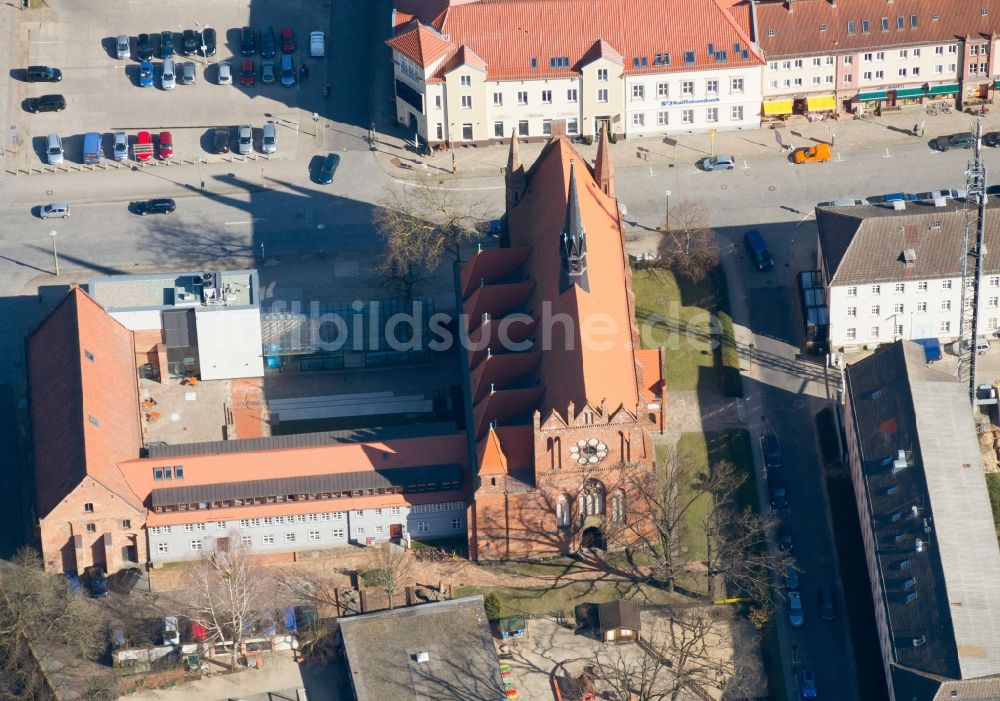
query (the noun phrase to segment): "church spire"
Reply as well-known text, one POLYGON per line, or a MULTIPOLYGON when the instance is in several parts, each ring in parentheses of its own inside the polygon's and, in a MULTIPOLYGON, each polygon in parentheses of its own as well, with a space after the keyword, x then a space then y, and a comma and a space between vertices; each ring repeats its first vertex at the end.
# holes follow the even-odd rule
POLYGON ((526 180, 524 168, 521 162, 516 129, 512 133, 505 177, 506 193, 506 205, 510 207, 517 204, 524 190, 526 180))
POLYGON ((610 197, 615 198, 614 166, 610 154, 607 132, 607 126, 602 124, 599 140, 597 155, 595 162, 594 175, 596 181, 601 190, 610 197))
POLYGON ((560 292, 564 292, 574 284, 578 285, 585 291, 589 291, 589 284, 587 272, 587 251, 585 231, 583 225, 574 167, 574 161, 570 159, 570 170, 569 187, 566 216, 561 236, 561 273, 560 292))

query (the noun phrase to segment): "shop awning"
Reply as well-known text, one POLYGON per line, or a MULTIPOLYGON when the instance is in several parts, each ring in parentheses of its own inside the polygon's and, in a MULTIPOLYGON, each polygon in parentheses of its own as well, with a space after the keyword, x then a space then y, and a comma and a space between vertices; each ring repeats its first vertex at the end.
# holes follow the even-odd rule
POLYGON ((833 95, 826 95, 828 96, 808 97, 807 100, 807 111, 835 111, 837 108, 836 97, 833 95))
POLYGON ((994 88, 1000 88, 1000 80, 996 80, 994 83, 994 88))
POLYGON ((916 88, 896 89, 896 98, 913 98, 922 97, 925 95, 925 91, 923 87, 914 87, 916 88))
POLYGON ((772 100, 763 102, 763 111, 765 116, 775 116, 787 114, 791 114, 793 110, 793 100, 790 99, 786 100, 772 100))
POLYGON ((929 95, 942 95, 957 94, 960 90, 958 84, 947 84, 945 85, 938 85, 930 87, 927 93, 929 95))
POLYGON ((880 91, 860 92, 858 94, 857 101, 866 101, 883 100, 887 98, 888 93, 884 90, 880 91))

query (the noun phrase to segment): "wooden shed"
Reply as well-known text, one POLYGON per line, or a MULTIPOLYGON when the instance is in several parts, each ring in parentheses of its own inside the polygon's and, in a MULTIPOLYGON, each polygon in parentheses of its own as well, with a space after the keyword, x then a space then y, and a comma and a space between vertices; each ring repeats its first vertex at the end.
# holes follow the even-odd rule
POLYGON ((622 642, 639 640, 641 628, 639 609, 633 602, 625 600, 617 600, 599 605, 599 621, 601 633, 601 639, 606 642, 622 642))

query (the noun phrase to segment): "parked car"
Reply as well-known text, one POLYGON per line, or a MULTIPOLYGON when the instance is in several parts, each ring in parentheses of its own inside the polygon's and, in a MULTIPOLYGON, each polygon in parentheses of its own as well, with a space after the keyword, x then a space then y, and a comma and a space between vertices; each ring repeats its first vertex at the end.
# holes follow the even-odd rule
POLYGON ((137 38, 137 58, 141 61, 147 61, 152 59, 153 52, 152 42, 149 33, 140 33, 137 38))
POLYGON ((768 470, 768 477, 770 492, 770 503, 773 508, 779 510, 787 508, 788 504, 786 487, 783 475, 783 468, 775 467, 768 470))
POLYGON ((309 34, 310 57, 316 58, 325 56, 325 34, 321 31, 314 31, 309 34))
POLYGON ((241 69, 240 81, 241 85, 249 86, 250 85, 254 85, 255 81, 255 71, 253 59, 244 59, 241 69))
POLYGON ((287 54, 281 56, 281 85, 285 87, 293 87, 296 83, 296 73, 292 56, 287 54))
POLYGON ((119 571, 109 578, 111 581, 111 588, 116 592, 123 595, 130 595, 142 577, 142 573, 140 569, 136 567, 131 567, 119 571))
POLYGON ((761 234, 758 229, 751 229, 744 233, 744 244, 751 256, 751 259, 756 267, 763 272, 773 269, 774 265, 774 261, 773 256, 761 234))
POLYGON ((232 84, 232 70, 230 62, 222 62, 218 64, 217 82, 221 85, 228 85, 232 84))
POLYGON ((159 133, 158 142, 158 153, 160 158, 165 160, 172 158, 174 151, 172 135, 169 131, 163 131, 159 133))
POLYGON ((64 151, 61 138, 58 134, 49 134, 46 138, 46 155, 47 163, 51 165, 55 165, 63 163, 64 157, 64 151))
POLYGON ((62 80, 62 73, 60 69, 46 66, 29 66, 26 70, 25 82, 58 82, 62 80))
POLYGON ((1000 132, 996 131, 993 131, 983 134, 982 141, 984 145, 991 147, 995 147, 1000 146, 1000 132))
POLYGON ((835 618, 834 602, 832 592, 829 586, 824 585, 820 587, 819 602, 820 618, 825 621, 833 621, 835 618))
POLYGON ((788 523, 783 520, 779 526, 778 535, 778 545, 780 550, 786 552, 790 553, 794 552, 794 541, 792 529, 788 523))
POLYGON ((195 643, 208 641, 208 632, 206 626, 202 623, 198 621, 191 621, 189 629, 189 641, 195 643))
POLYGON ((826 143, 818 143, 811 147, 803 147, 796 149, 793 153, 793 162, 800 164, 810 162, 822 162, 829 161, 832 157, 830 145, 826 143))
POLYGON ((69 203, 51 203, 40 206, 39 215, 41 219, 56 218, 60 218, 64 219, 70 217, 71 209, 69 203))
POLYGON ((161 87, 165 90, 171 90, 176 87, 175 68, 175 64, 174 60, 169 58, 164 60, 162 69, 161 80, 161 87))
POLYGON ((947 200, 954 199, 964 199, 967 194, 965 190, 953 189, 942 189, 918 193, 914 196, 917 201, 933 201, 937 199, 943 199, 947 200))
POLYGON ((817 699, 817 689, 815 675, 812 670, 806 669, 799 672, 799 684, 800 694, 803 699, 817 699))
MULTIPOLYGON (((977 355, 983 355, 991 349, 991 346, 988 340, 984 338, 978 338, 976 342, 976 351, 977 355)), ((957 356, 961 354, 962 349, 968 350, 969 346, 969 341, 956 341, 950 345, 952 353, 957 356)))
POLYGON ((213 153, 220 154, 229 153, 229 132, 227 128, 215 128, 213 131, 213 153))
POLYGON ((260 53, 263 58, 273 58, 277 53, 273 28, 269 26, 261 31, 260 36, 260 53))
POLYGON ((248 124, 238 126, 238 153, 242 155, 246 155, 251 153, 253 149, 253 144, 252 127, 248 124))
POLYGON ((112 153, 114 161, 125 161, 128 157, 129 139, 127 133, 123 131, 116 131, 114 134, 114 144, 112 153))
POLYGON ((153 66, 151 62, 147 60, 145 60, 140 63, 139 74, 139 87, 149 87, 153 86, 154 79, 153 74, 153 66))
POLYGON ((119 35, 116 40, 116 55, 118 59, 127 59, 131 57, 130 38, 128 35, 119 35))
POLYGON ((329 153, 319 170, 316 177, 319 184, 330 184, 334 177, 340 161, 340 155, 333 153, 329 153))
POLYGON ((163 627, 162 636, 163 644, 168 645, 180 645, 180 640, 178 622, 178 617, 170 616, 163 619, 163 627))
POLYGON ((205 48, 204 55, 207 56, 215 56, 217 49, 217 37, 216 30, 211 27, 206 27, 201 33, 201 45, 205 48))
POLYGON ((709 156, 701 161, 701 168, 706 171, 721 170, 732 170, 735 166, 735 161, 734 156, 725 154, 709 156))
POLYGON ((290 27, 285 27, 281 29, 281 45, 282 53, 287 54, 295 53, 296 46, 294 36, 294 30, 290 27))
POLYGON ((191 61, 187 61, 182 64, 181 80, 182 84, 189 85, 196 83, 197 72, 195 63, 191 61))
POLYGON ((160 33, 159 54, 160 58, 165 59, 171 58, 174 54, 174 48, 173 33, 169 31, 164 31, 160 33))
POLYGON ((153 148, 152 138, 149 131, 138 131, 136 142, 133 145, 133 154, 136 160, 142 162, 149 160, 152 156, 153 148))
POLYGON ((185 56, 191 55, 199 50, 201 42, 195 31, 191 29, 185 29, 182 34, 181 53, 185 56))
POLYGON ((792 627, 801 627, 804 622, 804 614, 801 601, 801 594, 797 591, 788 591, 788 614, 789 622, 792 627))
POLYGON ((244 26, 241 30, 241 36, 240 53, 245 56, 253 56, 256 51, 256 39, 254 30, 248 26, 244 26))
POLYGON ((783 467, 783 458, 779 440, 776 435, 772 433, 768 433, 761 440, 762 451, 766 468, 783 467))
POLYGON ((61 95, 45 95, 28 100, 28 108, 32 113, 47 112, 58 112, 63 110, 66 106, 65 98, 61 95))
POLYGON ((931 141, 931 145, 938 150, 943 152, 953 148, 964 148, 968 149, 973 147, 975 143, 975 135, 971 132, 962 132, 950 135, 937 137, 931 141))
POLYGON ((836 207, 857 206, 864 205, 865 201, 860 199, 846 198, 841 199, 837 199, 830 201, 821 202, 816 205, 819 207, 836 207))
POLYGON ((71 595, 76 596, 82 596, 82 587, 78 576, 76 572, 66 572, 61 575, 71 595))
POLYGON ((89 569, 88 573, 90 594, 94 598, 100 598, 107 597, 109 593, 108 586, 107 577, 103 569, 97 565, 89 569))
POLYGON ((168 214, 175 211, 176 205, 174 199, 164 198, 157 198, 144 201, 138 201, 133 203, 133 208, 136 214, 143 216, 150 214, 168 214))
POLYGON ((270 121, 265 123, 262 130, 261 149, 263 153, 268 154, 275 153, 277 149, 276 136, 276 127, 274 123, 270 121))
POLYGON ((275 65, 273 61, 267 60, 261 62, 262 71, 261 76, 262 83, 267 84, 275 83, 276 77, 275 65))

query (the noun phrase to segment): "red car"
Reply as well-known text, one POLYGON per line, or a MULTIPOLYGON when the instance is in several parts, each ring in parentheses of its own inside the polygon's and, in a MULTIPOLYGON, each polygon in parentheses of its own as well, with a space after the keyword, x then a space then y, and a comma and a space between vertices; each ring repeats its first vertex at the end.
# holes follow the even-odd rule
POLYGON ((281 30, 281 40, 282 52, 286 54, 294 53, 296 48, 293 29, 289 27, 286 27, 281 30))
POLYGON ((208 637, 208 633, 206 628, 203 624, 193 620, 190 625, 190 638, 191 642, 202 642, 206 641, 208 637))
POLYGON ((243 59, 240 80, 241 85, 255 85, 255 69, 253 59, 243 59))
POLYGON ((159 157, 162 159, 168 159, 172 157, 174 152, 171 132, 164 131, 159 133, 159 157))
POLYGON ((137 136, 137 140, 133 145, 133 153, 136 160, 141 161, 145 161, 149 160, 153 152, 153 144, 150 132, 146 131, 140 131, 137 136))

